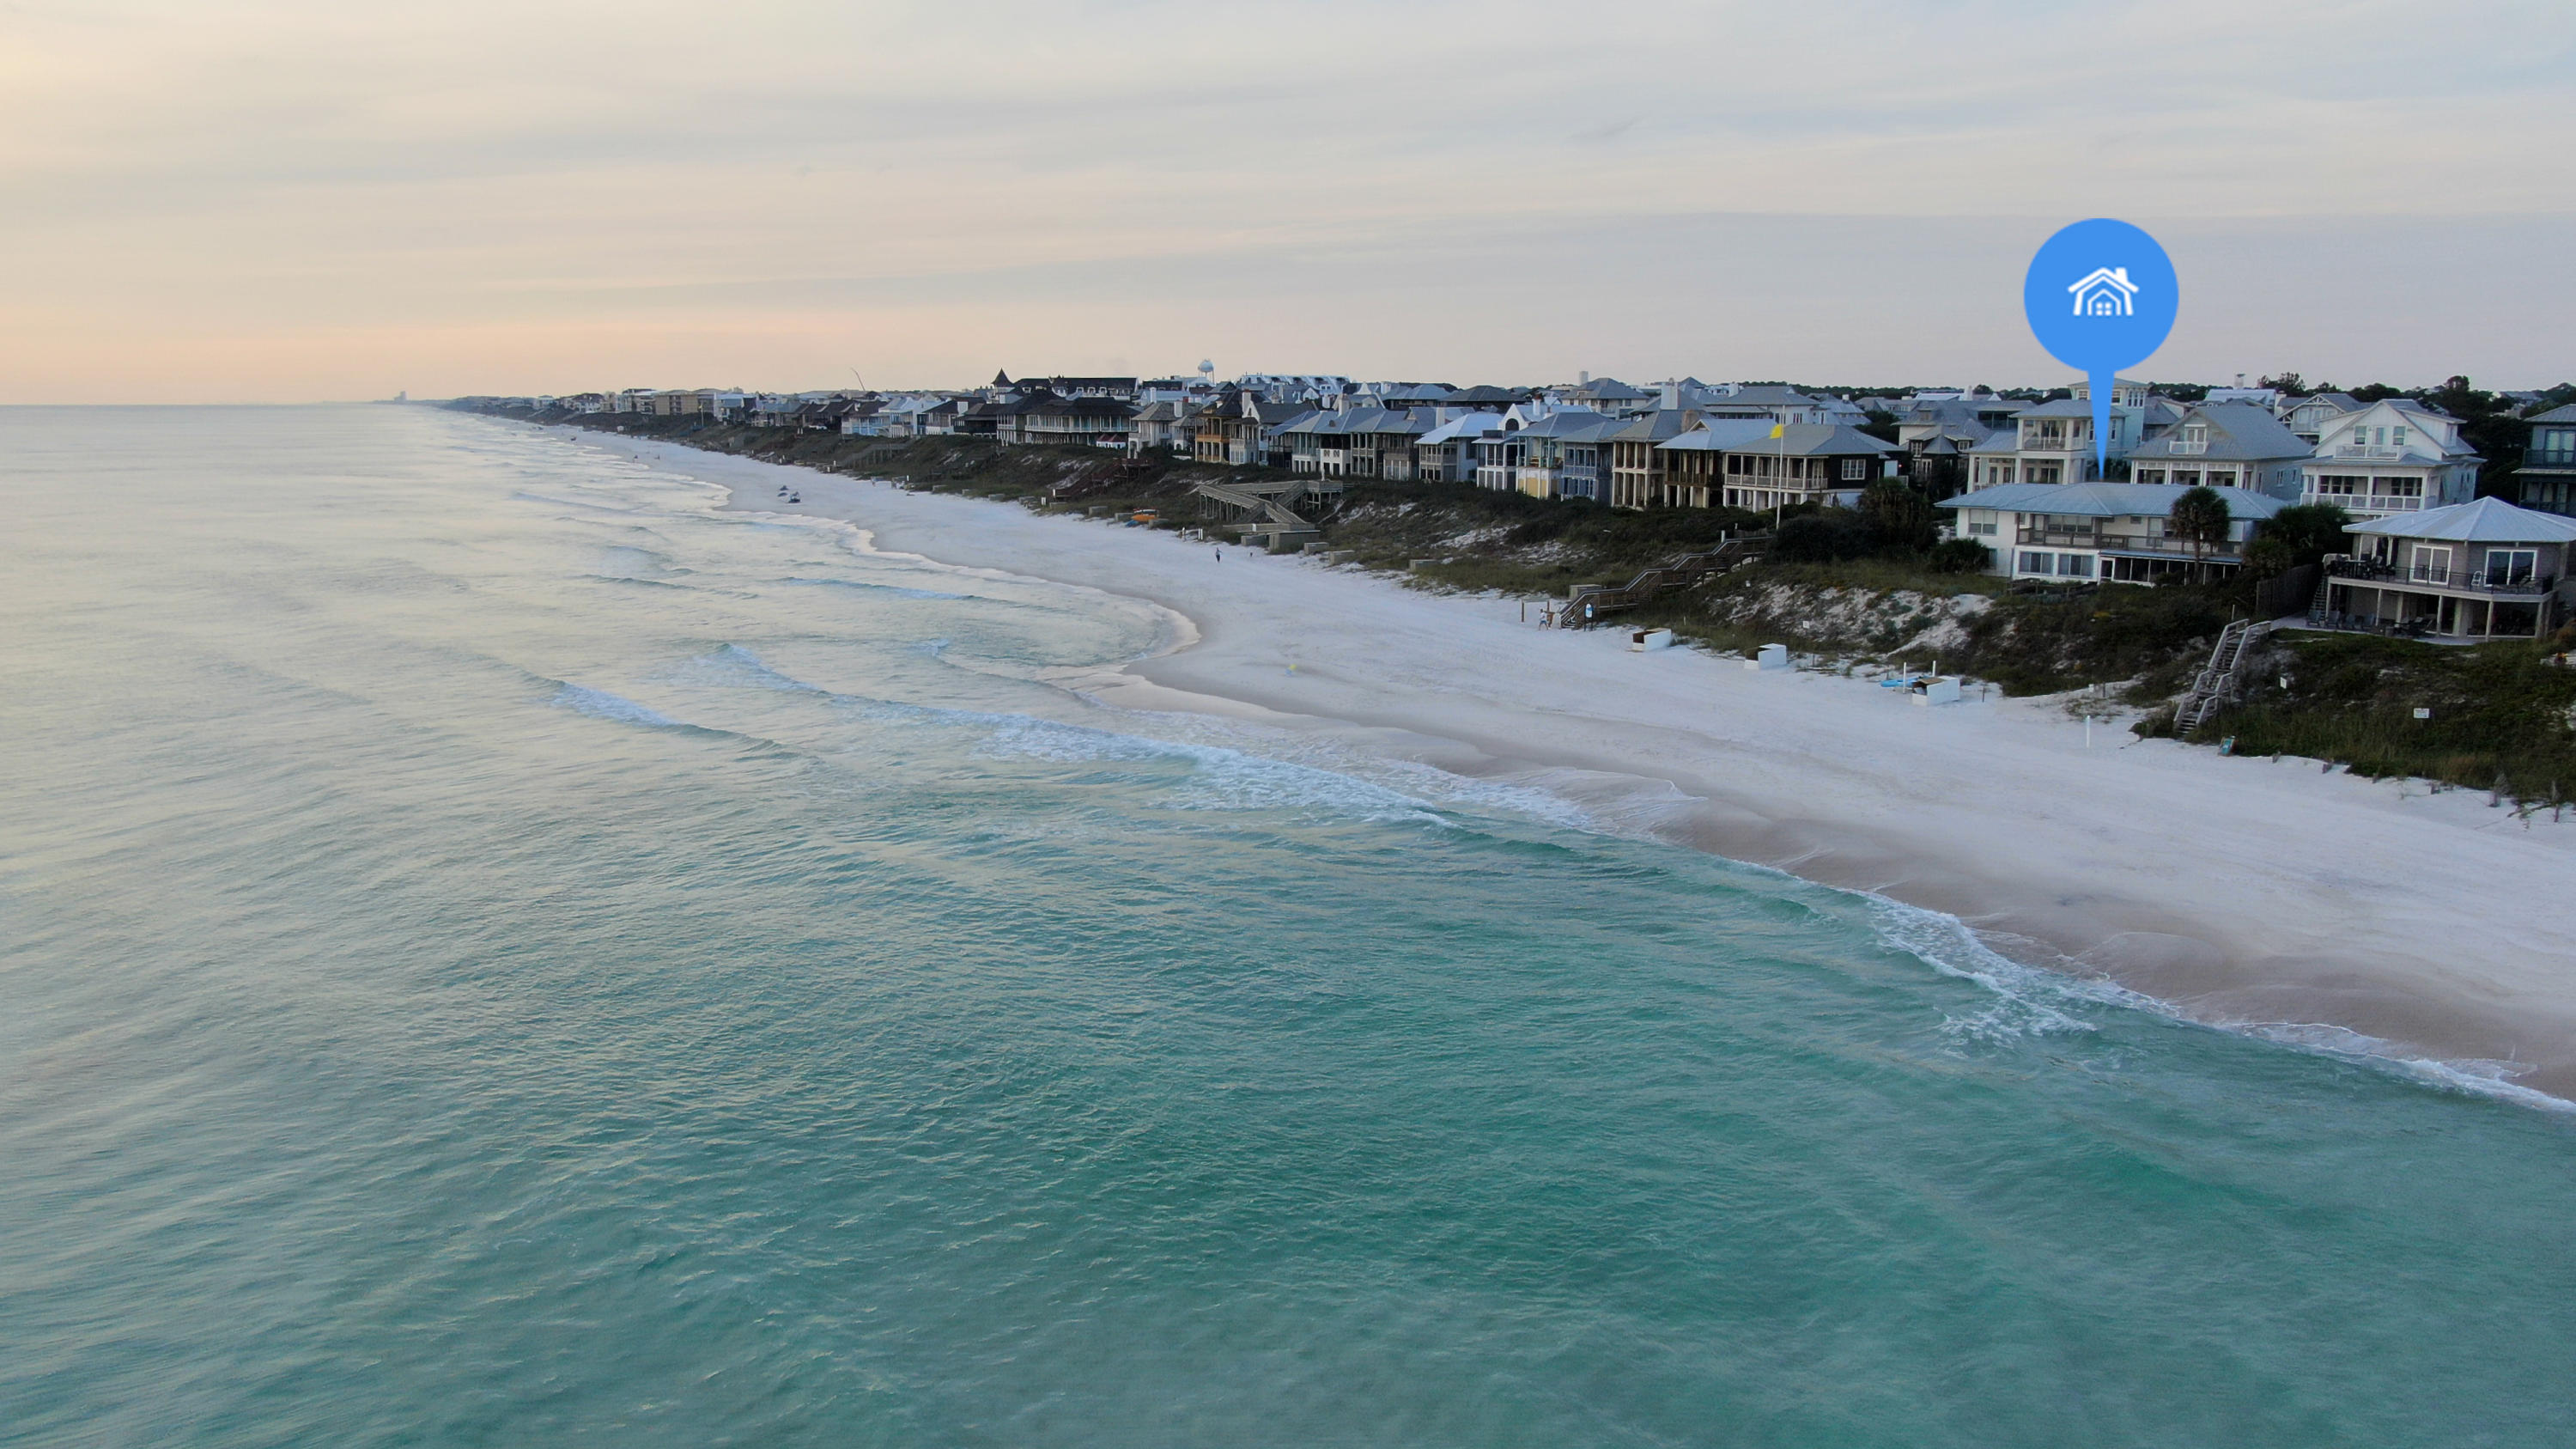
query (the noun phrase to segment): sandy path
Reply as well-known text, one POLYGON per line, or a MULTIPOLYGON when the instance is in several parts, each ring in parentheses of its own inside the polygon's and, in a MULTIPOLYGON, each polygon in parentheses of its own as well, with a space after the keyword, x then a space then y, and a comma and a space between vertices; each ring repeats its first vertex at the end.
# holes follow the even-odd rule
POLYGON ((1173 654, 1064 681, 1106 703, 1141 709, 1261 710, 1271 722, 1320 729, 1459 772, 1539 784, 1657 836, 1960 916, 2010 955, 2040 964, 2076 962, 2216 1023, 2325 1023, 2385 1039, 2401 1054, 2530 1063, 2519 1084, 2576 1098, 2576 823, 2526 822, 2474 795, 2321 773, 2317 762, 2237 759, 2102 728, 2088 749, 2083 726, 2050 704, 1995 700, 1924 709, 1864 681, 1770 671, 1684 650, 1634 655, 1619 631, 1548 632, 1520 623, 1515 603, 1424 595, 1383 577, 1180 541, 1170 534, 1036 515, 1014 505, 930 495, 615 435, 583 435, 593 445, 739 490, 734 507, 779 512, 778 482, 799 488, 802 512, 861 523, 881 548, 1152 599, 1193 620, 1201 638, 1173 654))

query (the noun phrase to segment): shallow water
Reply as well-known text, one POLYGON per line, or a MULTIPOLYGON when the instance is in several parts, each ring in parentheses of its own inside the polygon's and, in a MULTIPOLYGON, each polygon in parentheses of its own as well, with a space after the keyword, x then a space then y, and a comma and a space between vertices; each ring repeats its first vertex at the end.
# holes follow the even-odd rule
POLYGON ((2535 1444, 2564 1438, 2576 1337, 2569 1119, 2321 1055, 2201 1030, 2005 971, 1934 919, 1671 848, 1601 835, 1550 802, 1194 718, 1115 714, 1061 693, 1046 672, 1157 648, 1170 624, 1147 606, 864 553, 850 529, 714 513, 715 491, 542 433, 415 409, 0 410, 0 1154, 0 1444, 1906 1445, 2535 1444))

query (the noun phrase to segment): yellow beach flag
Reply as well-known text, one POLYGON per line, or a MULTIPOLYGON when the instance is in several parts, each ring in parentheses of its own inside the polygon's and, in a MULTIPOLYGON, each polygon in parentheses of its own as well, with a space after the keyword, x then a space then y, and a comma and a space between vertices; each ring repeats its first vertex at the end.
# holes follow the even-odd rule
POLYGON ((1785 424, 1776 423, 1768 435, 1774 439, 1783 439, 1785 434, 1785 424))

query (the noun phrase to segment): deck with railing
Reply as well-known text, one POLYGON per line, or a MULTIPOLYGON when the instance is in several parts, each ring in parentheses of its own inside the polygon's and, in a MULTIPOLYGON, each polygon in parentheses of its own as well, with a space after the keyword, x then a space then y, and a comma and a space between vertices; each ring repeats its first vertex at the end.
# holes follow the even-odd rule
POLYGON ((2404 565, 2381 564, 2364 560, 2328 560, 2328 577, 2360 583, 2380 583, 2400 586, 2411 585, 2497 596, 2534 598, 2547 595, 2558 586, 2556 576, 2518 569, 2455 568, 2430 564, 2404 565))

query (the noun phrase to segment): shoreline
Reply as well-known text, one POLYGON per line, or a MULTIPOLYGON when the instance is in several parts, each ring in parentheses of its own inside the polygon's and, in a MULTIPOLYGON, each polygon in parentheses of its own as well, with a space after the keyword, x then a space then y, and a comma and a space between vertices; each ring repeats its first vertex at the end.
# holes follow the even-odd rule
POLYGON ((2508 1083, 2508 1095, 2576 1097, 2576 827, 2487 808, 2479 795, 2321 771, 2317 762, 2239 757, 2102 730, 2087 749, 2082 726, 2048 700, 1973 700, 1928 710, 1857 679, 1745 670, 1738 661, 1684 649, 1632 655, 1619 631, 1556 632, 1520 625, 1511 601, 1425 594, 1373 573, 1180 541, 1167 533, 1036 514, 1013 504, 929 494, 658 441, 574 431, 585 445, 728 489, 727 511, 831 518, 869 531, 874 546, 960 568, 996 570, 1152 603, 1182 622, 1170 648, 1117 665, 1063 672, 1054 683, 1114 708, 1248 717, 1449 772, 1543 790, 1627 831, 1954 917, 2011 962, 2114 983, 2202 1024, 2310 1043, 2354 1032, 2386 1059, 2429 1062, 2508 1083), (758 497, 790 481, 804 503, 758 497))

